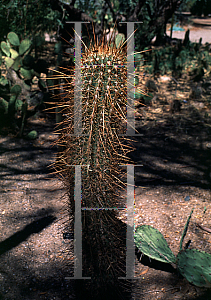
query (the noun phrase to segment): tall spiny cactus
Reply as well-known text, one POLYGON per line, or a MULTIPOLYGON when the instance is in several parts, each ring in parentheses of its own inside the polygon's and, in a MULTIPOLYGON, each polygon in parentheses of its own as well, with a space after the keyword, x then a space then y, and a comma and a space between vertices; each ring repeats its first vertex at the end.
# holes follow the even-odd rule
POLYGON ((125 267, 124 263, 125 251, 125 241, 120 235, 120 222, 117 217, 117 210, 103 210, 103 208, 118 208, 120 190, 125 187, 120 175, 122 171, 121 165, 129 164, 130 160, 127 155, 133 148, 124 136, 125 132, 127 95, 127 70, 126 65, 127 59, 126 48, 122 42, 118 45, 106 42, 105 35, 101 41, 95 40, 90 44, 89 48, 85 47, 82 53, 81 75, 82 83, 82 134, 78 136, 74 134, 74 79, 73 70, 66 75, 67 70, 63 69, 58 77, 63 78, 64 82, 62 87, 64 98, 57 104, 64 117, 58 143, 64 150, 60 154, 55 165, 57 172, 61 174, 64 185, 68 191, 70 214, 74 212, 74 165, 82 165, 82 207, 95 208, 102 208, 102 211, 96 210, 84 210, 82 216, 83 248, 85 266, 83 275, 91 277, 95 286, 93 298, 97 299, 96 291, 100 291, 100 299, 103 299, 103 293, 116 284, 118 276, 125 276, 125 267))

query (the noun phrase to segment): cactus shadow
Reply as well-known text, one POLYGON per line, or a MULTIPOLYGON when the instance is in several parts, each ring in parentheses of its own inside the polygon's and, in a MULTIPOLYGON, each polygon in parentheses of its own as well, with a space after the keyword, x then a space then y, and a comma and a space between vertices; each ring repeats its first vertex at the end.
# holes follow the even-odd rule
POLYGON ((188 122, 184 123, 184 132, 188 127, 188 134, 185 132, 178 133, 171 123, 173 122, 170 117, 166 121, 167 125, 163 126, 154 126, 147 128, 143 126, 137 127, 138 132, 143 135, 140 137, 136 137, 136 143, 134 143, 136 150, 130 154, 131 159, 137 164, 142 164, 142 167, 137 167, 138 174, 135 177, 137 186, 177 186, 175 185, 198 187, 204 189, 211 189, 211 149, 205 145, 210 145, 210 130, 204 125, 200 125, 197 129, 194 123, 188 122))
POLYGON ((211 289, 208 290, 204 292, 204 293, 199 296, 195 298, 196 297, 192 298, 189 298, 189 300, 207 300, 211 299, 211 289))
POLYGON ((164 271, 170 273, 175 274, 182 278, 178 272, 176 268, 175 268, 170 264, 158 261, 159 260, 152 259, 146 255, 145 255, 142 253, 136 248, 136 256, 139 262, 140 263, 151 268, 158 270, 164 271))
POLYGON ((0 255, 1 255, 8 251, 17 246, 24 241, 31 235, 34 233, 38 233, 51 224, 56 220, 56 217, 52 215, 48 215, 50 216, 43 217, 35 221, 34 221, 28 225, 25 226, 22 230, 18 231, 14 234, 5 240, 1 242, 0 243, 0 255))

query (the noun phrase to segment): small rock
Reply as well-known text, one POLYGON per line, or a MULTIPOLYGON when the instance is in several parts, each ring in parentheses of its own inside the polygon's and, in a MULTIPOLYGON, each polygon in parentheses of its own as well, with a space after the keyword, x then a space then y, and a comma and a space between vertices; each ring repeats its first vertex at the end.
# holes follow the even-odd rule
POLYGON ((160 81, 165 82, 171 81, 171 77, 165 75, 160 77, 160 81))
POLYGON ((211 142, 207 142, 206 144, 205 142, 205 145, 207 149, 211 149, 211 142))
POLYGON ((187 201, 191 200, 190 199, 189 195, 188 197, 187 195, 184 200, 187 201))
POLYGON ((63 233, 63 239, 67 239, 71 240, 74 239, 74 234, 70 232, 67 232, 63 233))

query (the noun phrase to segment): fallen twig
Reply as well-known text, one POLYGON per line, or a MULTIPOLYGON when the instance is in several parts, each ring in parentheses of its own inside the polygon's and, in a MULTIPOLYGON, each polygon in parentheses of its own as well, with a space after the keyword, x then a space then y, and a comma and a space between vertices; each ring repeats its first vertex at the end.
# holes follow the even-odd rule
POLYGON ((205 231, 209 233, 211 233, 211 229, 208 228, 201 225, 197 223, 196 222, 196 226, 205 231))

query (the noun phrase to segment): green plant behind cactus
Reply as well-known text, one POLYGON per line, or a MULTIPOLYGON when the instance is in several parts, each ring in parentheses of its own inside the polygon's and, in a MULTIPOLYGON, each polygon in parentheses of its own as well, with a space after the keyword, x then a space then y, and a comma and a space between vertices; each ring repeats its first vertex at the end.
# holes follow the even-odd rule
MULTIPOLYGON (((47 73, 46 62, 40 59, 37 60, 32 56, 30 54, 33 48, 39 40, 37 35, 35 44, 35 40, 25 39, 21 41, 16 33, 12 32, 8 32, 6 41, 2 41, 0 45, 0 64, 6 69, 5 74, 0 77, 0 127, 10 127, 19 132, 19 136, 22 136, 26 119, 33 114, 33 111, 28 109, 29 100, 32 95, 31 90, 32 84, 34 84, 33 80, 36 76, 38 79, 38 90, 43 92, 43 98, 45 95, 46 87, 45 83, 41 78, 41 73, 47 73)), ((42 101, 39 102, 34 109, 35 114, 42 104, 42 101)), ((28 138, 34 135, 29 134, 28 138)))

